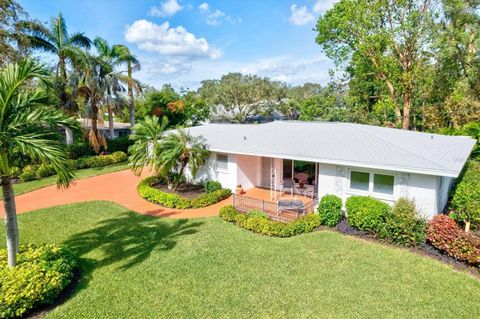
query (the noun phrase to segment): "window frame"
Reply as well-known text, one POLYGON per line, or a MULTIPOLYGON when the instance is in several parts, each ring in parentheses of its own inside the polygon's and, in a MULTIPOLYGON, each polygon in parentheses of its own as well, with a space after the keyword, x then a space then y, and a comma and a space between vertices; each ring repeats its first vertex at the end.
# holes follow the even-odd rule
POLYGON ((358 169, 351 168, 348 172, 348 188, 347 193, 354 195, 369 195, 373 197, 381 199, 390 200, 394 199, 396 192, 397 177, 396 174, 389 172, 377 171, 373 171, 358 169), (374 192, 374 174, 381 175, 393 176, 393 185, 392 194, 387 194, 379 192, 374 192), (368 190, 359 190, 351 187, 351 177, 352 171, 354 172, 369 173, 369 185, 368 190))
POLYGON ((216 153, 215 161, 216 165, 216 170, 222 172, 228 172, 228 167, 229 159, 228 154, 224 153, 216 153), (223 156, 226 158, 226 162, 222 161, 219 161, 219 156, 223 156), (220 167, 219 163, 225 163, 226 166, 224 167, 220 167))

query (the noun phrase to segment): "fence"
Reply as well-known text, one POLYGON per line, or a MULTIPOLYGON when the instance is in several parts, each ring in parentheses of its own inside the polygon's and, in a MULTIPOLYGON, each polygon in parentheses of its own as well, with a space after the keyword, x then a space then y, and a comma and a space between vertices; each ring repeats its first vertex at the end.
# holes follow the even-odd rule
POLYGON ((277 220, 286 221, 290 221, 296 219, 314 211, 314 208, 316 204, 316 201, 312 200, 300 206, 296 205, 280 205, 277 203, 249 197, 235 194, 233 194, 233 206, 238 210, 244 212, 248 212, 254 210, 261 211, 265 213, 271 218, 277 220))

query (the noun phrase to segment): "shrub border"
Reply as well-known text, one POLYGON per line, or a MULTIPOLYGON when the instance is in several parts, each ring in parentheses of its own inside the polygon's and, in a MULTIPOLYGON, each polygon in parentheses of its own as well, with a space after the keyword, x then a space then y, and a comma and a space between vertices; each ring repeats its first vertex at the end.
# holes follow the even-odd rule
POLYGON ((159 205, 169 208, 181 209, 198 208, 203 208, 217 203, 227 198, 231 195, 231 190, 223 188, 210 193, 206 193, 196 198, 192 199, 184 198, 177 194, 163 192, 151 186, 153 185, 162 182, 163 178, 156 176, 150 176, 140 181, 137 187, 137 191, 142 198, 159 205))
POLYGON ((274 237, 289 237, 305 233, 312 232, 320 226, 320 217, 318 214, 310 213, 302 217, 287 223, 286 222, 276 221, 264 216, 257 211, 252 211, 248 213, 243 213, 234 208, 232 205, 228 205, 221 208, 218 215, 225 221, 234 223, 238 226, 256 233, 274 237))

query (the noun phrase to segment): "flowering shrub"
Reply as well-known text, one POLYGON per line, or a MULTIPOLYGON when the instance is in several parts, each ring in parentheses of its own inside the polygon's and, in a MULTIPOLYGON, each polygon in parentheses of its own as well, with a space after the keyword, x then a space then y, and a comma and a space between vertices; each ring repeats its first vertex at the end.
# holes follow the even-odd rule
POLYGON ((38 306, 44 304, 52 303, 61 291, 71 282, 73 275, 73 270, 76 265, 76 260, 72 253, 64 246, 54 245, 35 246, 33 245, 21 245, 17 257, 17 264, 15 268, 9 270, 6 250, 0 250, 0 318, 10 318, 19 317, 38 306))
POLYGON ((456 222, 451 218, 445 215, 437 215, 428 223, 427 230, 427 240, 436 248, 442 252, 461 261, 466 262, 474 266, 480 266, 480 238, 470 233, 465 232, 457 226, 456 222))

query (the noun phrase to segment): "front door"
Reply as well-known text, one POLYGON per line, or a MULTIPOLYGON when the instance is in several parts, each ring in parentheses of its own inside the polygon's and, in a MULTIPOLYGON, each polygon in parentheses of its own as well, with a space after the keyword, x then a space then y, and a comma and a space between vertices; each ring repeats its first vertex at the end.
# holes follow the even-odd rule
POLYGON ((263 157, 261 159, 261 175, 260 186, 266 188, 270 188, 271 184, 271 180, 273 164, 273 158, 263 157))

